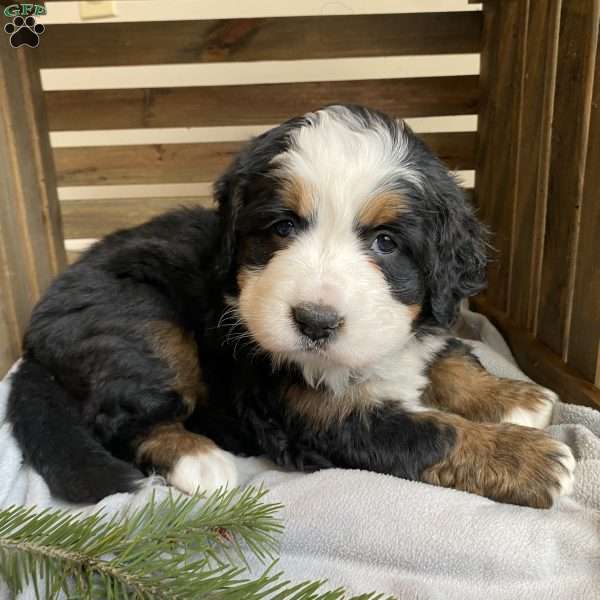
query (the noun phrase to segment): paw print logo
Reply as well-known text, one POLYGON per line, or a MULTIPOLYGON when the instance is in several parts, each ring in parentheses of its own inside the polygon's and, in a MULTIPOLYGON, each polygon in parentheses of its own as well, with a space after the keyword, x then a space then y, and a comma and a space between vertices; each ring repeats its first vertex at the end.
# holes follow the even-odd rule
POLYGON ((16 16, 11 23, 6 24, 4 28, 5 32, 10 35, 10 43, 13 48, 17 48, 21 46, 26 45, 32 48, 36 48, 39 44, 39 36, 44 33, 45 29, 44 25, 40 24, 36 24, 35 18, 31 15, 24 19, 22 16, 16 16))

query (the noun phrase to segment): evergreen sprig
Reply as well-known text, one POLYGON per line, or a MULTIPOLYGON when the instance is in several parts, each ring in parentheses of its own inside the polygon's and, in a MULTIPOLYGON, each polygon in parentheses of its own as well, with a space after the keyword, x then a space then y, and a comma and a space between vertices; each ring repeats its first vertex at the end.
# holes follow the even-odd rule
MULTIPOLYGON (((323 592, 323 582, 290 583, 274 570, 278 536, 283 529, 277 514, 282 505, 264 502, 265 489, 248 488, 243 491, 218 491, 208 497, 202 494, 190 497, 171 494, 158 503, 155 498, 129 515, 109 519, 99 511, 87 517, 56 509, 39 511, 32 507, 11 507, 0 511, 0 575, 15 596, 31 584, 38 599, 53 599, 61 596, 74 599, 101 599, 106 600, 141 599, 280 600, 340 600, 347 597, 343 590, 323 592), (245 553, 251 553, 262 562, 271 561, 271 565, 257 578, 249 580, 245 553)), ((352 600, 378 600, 382 595, 366 594, 352 600)))

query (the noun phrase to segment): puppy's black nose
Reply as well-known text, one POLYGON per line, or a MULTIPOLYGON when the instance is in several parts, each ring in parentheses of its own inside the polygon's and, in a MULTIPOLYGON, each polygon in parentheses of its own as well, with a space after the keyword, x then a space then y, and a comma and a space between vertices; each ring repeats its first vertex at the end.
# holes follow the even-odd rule
POLYGON ((337 312, 330 306, 311 303, 303 303, 293 308, 292 311, 294 319, 300 331, 309 338, 314 341, 326 339, 332 336, 341 325, 343 320, 337 312))

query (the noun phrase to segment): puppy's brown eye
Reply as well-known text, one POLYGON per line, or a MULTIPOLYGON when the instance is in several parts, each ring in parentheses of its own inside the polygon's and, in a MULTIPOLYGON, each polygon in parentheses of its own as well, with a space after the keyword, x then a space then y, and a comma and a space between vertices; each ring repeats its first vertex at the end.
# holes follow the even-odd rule
POLYGON ((288 219, 277 222, 273 226, 273 230, 278 236, 283 237, 287 237, 293 233, 295 229, 295 225, 293 221, 288 219))
POLYGON ((387 234, 379 234, 375 239, 372 244, 371 249, 375 252, 379 254, 390 254, 396 250, 397 245, 393 239, 387 234))

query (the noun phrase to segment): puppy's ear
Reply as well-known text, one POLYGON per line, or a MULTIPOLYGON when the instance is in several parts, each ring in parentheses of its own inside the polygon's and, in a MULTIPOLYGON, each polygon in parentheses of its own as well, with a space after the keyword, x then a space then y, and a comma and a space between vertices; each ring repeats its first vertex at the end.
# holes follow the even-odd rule
POLYGON ((487 261, 486 252, 488 233, 486 229, 477 218, 463 191, 443 165, 439 163, 430 171, 424 184, 427 200, 423 216, 425 224, 425 268, 428 291, 429 311, 435 322, 444 327, 450 326, 456 318, 461 300, 480 292, 486 285, 485 269, 487 261))
POLYGON ((239 155, 223 175, 215 182, 214 193, 218 206, 218 211, 220 218, 222 239, 217 264, 218 275, 224 276, 229 272, 234 259, 236 248, 236 225, 242 203, 243 193, 246 178, 240 165, 239 155))

